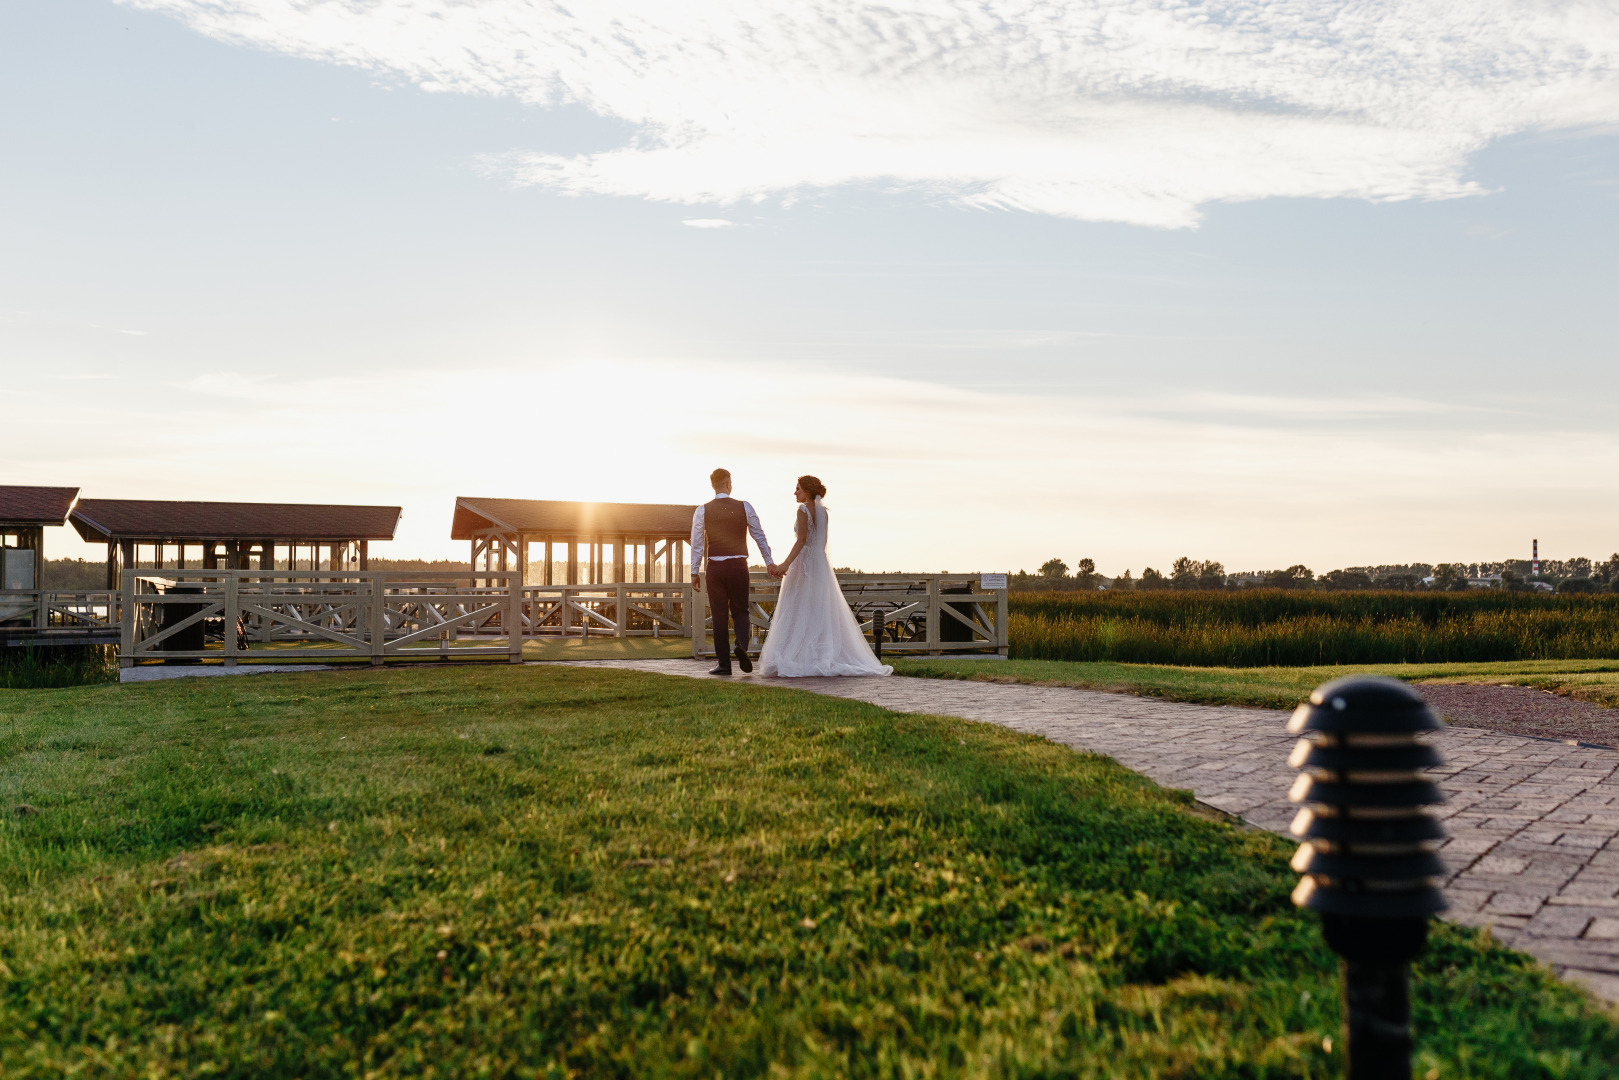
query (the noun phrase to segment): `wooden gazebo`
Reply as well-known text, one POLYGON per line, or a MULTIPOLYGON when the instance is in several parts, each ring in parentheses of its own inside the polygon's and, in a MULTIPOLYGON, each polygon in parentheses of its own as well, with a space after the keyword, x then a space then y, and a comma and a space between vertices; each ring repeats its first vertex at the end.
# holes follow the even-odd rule
POLYGON ((401 511, 397 506, 81 499, 69 519, 86 542, 107 544, 107 587, 117 588, 121 569, 147 568, 269 570, 282 569, 335 570, 368 569, 369 541, 393 539, 401 511))
POLYGON ((524 582, 529 580, 530 544, 543 544, 543 573, 535 575, 535 585, 681 581, 687 576, 682 564, 696 505, 617 503, 588 503, 561 501, 463 497, 456 500, 451 538, 470 541, 470 570, 493 570, 522 572, 524 582), (565 563, 565 580, 554 581, 564 574, 555 569, 565 563), (560 561, 558 546, 567 548, 560 561))
POLYGON ((44 553, 44 529, 48 526, 63 526, 80 490, 75 487, 45 487, 0 485, 0 552, 17 552, 15 555, 0 554, 0 589, 40 590, 44 553))

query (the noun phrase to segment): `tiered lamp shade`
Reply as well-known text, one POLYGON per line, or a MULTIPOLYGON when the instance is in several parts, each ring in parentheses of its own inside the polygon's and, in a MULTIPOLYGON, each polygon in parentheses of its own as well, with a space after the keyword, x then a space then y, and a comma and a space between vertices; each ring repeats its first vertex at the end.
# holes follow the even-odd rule
POLYGON ((1446 904, 1436 882, 1446 871, 1434 849, 1444 837, 1443 827, 1425 809, 1444 801, 1441 791, 1420 770, 1442 764, 1437 751, 1417 739, 1420 734, 1443 727, 1421 698, 1402 682, 1386 678, 1352 677, 1321 685, 1294 713, 1286 730, 1302 736, 1288 762, 1301 771, 1289 797, 1302 806, 1290 831, 1303 840, 1290 865, 1304 876, 1292 895, 1296 905, 1331 915, 1376 918, 1421 918, 1443 911, 1446 904))

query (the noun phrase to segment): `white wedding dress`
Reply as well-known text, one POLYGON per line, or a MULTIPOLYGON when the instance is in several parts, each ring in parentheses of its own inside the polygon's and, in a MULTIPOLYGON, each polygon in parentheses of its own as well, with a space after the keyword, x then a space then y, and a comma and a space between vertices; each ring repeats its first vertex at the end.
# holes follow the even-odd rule
POLYGON ((819 497, 811 505, 799 505, 798 526, 809 531, 803 547, 784 577, 760 659, 762 676, 802 677, 807 676, 867 676, 890 675, 893 668, 878 663, 841 591, 826 552, 827 513, 819 497))

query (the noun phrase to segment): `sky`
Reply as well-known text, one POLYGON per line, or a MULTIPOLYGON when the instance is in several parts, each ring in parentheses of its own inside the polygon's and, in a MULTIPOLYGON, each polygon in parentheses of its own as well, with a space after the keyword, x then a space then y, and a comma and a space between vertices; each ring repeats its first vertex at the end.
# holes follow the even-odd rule
MULTIPOLYGON (((871 570, 1012 570, 1089 556, 1109 575, 1190 555, 1240 570, 1528 557, 1605 556, 1619 547, 1619 304, 1619 12, 1609 3, 933 0, 880 6, 822 0, 597 0, 586 9, 520 0, 13 0, 0 20, 0 483, 79 485, 85 496, 381 503, 405 507, 398 539, 376 554, 464 558, 447 532, 456 495, 697 503, 720 464, 786 547, 798 473, 826 482, 834 561, 871 570)), ((97 556, 61 528, 46 536, 51 554, 97 556)))

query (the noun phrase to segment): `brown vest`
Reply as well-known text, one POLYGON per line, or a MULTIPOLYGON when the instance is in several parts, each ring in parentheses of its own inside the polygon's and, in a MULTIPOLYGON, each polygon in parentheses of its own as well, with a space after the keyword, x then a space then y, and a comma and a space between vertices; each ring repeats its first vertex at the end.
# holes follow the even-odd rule
POLYGON ((717 498, 704 505, 704 528, 707 545, 706 556, 747 556, 747 527, 746 513, 743 502, 734 498, 717 498))

